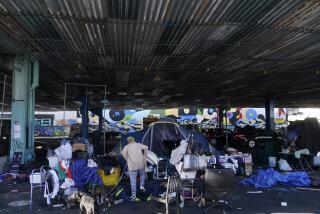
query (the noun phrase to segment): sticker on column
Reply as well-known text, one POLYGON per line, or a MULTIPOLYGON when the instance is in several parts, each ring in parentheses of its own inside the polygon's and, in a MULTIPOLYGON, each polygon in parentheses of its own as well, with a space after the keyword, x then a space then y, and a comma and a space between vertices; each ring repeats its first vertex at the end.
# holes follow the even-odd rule
POLYGON ((13 134, 14 135, 13 138, 16 139, 20 139, 21 137, 21 128, 20 121, 14 121, 14 125, 13 134))

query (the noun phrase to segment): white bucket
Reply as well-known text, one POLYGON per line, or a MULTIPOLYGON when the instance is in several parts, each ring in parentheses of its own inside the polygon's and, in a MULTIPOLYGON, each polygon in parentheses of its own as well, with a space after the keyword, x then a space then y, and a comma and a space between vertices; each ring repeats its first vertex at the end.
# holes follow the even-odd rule
POLYGON ((276 167, 276 157, 274 157, 270 156, 269 158, 268 156, 269 166, 270 167, 276 167))

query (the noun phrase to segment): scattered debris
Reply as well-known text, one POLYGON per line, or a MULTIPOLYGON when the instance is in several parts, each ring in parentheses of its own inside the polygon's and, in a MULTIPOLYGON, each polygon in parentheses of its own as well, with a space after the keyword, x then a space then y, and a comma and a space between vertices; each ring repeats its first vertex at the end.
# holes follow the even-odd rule
POLYGON ((250 194, 262 194, 264 192, 262 191, 248 191, 245 193, 250 194))
POLYGON ((120 200, 115 200, 114 203, 116 205, 121 203, 125 201, 122 199, 118 199, 120 200))
POLYGON ((316 191, 320 191, 320 188, 306 188, 302 187, 298 187, 295 189, 301 190, 305 190, 316 191))
POLYGON ((12 193, 17 192, 19 191, 15 189, 16 190, 11 190, 12 193))
POLYGON ((51 206, 55 207, 61 207, 65 205, 63 204, 56 204, 51 206))
POLYGON ((8 204, 8 206, 13 207, 17 207, 28 206, 29 205, 29 201, 25 200, 21 200, 17 201, 14 201, 8 204))

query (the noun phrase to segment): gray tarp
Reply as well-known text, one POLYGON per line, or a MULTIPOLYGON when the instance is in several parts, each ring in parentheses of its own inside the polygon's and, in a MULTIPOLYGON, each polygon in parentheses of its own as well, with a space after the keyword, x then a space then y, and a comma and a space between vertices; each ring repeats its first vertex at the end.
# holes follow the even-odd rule
POLYGON ((144 145, 148 146, 148 148, 159 156, 161 156, 163 152, 165 153, 169 153, 174 148, 170 148, 170 145, 165 142, 171 141, 169 142, 179 142, 179 144, 181 140, 186 140, 188 137, 188 132, 183 128, 182 127, 175 123, 164 121, 160 121, 151 124, 143 137, 142 142, 144 145))

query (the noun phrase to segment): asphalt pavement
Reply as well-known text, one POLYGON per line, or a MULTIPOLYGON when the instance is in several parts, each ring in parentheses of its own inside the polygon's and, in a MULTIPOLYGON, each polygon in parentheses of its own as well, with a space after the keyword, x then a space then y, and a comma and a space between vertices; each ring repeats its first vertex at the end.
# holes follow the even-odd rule
MULTIPOLYGON (((296 188, 284 186, 276 186, 269 189, 265 189, 261 190, 250 187, 239 185, 230 196, 229 201, 232 206, 232 209, 226 207, 223 212, 221 207, 215 208, 210 208, 207 206, 200 208, 192 201, 188 201, 185 206, 181 211, 182 214, 208 213, 228 213, 232 214, 265 213, 320 213, 320 191, 298 190, 296 188), (281 206, 281 202, 286 202, 288 206, 281 206), (251 193, 247 192, 254 191, 251 193)), ((20 183, 16 184, 3 182, 0 185, 0 214, 16 214, 29 213, 30 187, 28 183, 20 183)), ((123 203, 109 207, 102 205, 97 213, 124 214, 138 214, 151 213, 156 210, 158 211, 163 208, 159 204, 148 202, 123 202, 123 203)), ((48 207, 44 206, 40 199, 40 195, 39 191, 35 191, 33 199, 33 206, 32 213, 65 214, 72 214, 79 213, 79 209, 77 207, 73 209, 68 209, 63 203, 55 202, 54 205, 63 205, 60 207, 48 207)))

